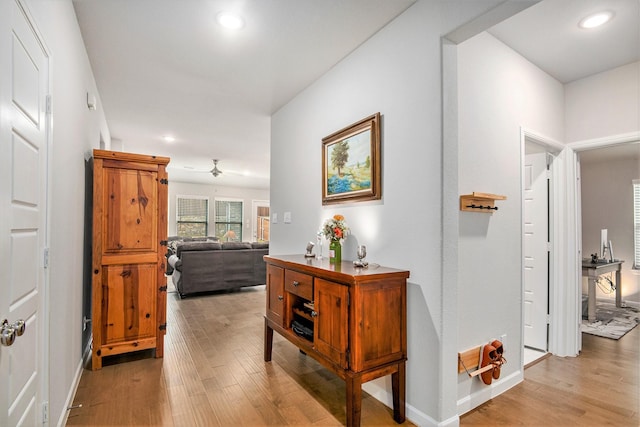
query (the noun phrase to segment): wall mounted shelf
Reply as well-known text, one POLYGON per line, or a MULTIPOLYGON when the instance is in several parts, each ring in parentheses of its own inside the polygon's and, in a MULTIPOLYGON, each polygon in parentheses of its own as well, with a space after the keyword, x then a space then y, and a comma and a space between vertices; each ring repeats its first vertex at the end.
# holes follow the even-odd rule
POLYGON ((500 366, 507 361, 503 359, 498 365, 491 363, 483 367, 480 366, 481 362, 481 353, 483 349, 483 346, 478 346, 458 353, 458 374, 465 373, 471 378, 473 378, 483 373, 493 369, 497 366, 500 366))
POLYGON ((460 197, 460 211, 492 213, 498 210, 498 207, 494 205, 496 200, 507 200, 506 196, 487 193, 473 192, 472 194, 462 195, 460 197))
POLYGON ((483 368, 480 368, 480 354, 482 350, 482 346, 478 346, 463 352, 458 353, 458 374, 466 372, 468 376, 472 378, 479 375, 483 372, 493 369, 493 365, 489 364, 483 368))

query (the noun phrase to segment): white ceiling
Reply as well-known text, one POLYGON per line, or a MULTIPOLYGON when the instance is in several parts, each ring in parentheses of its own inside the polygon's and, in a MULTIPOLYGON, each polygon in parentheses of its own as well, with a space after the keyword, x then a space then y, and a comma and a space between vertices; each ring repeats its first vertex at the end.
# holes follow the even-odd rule
POLYGON ((282 106, 412 4, 416 0, 187 0, 74 0, 74 6, 112 136, 123 141, 125 151, 170 156, 169 175, 171 180, 269 188, 270 116, 282 106), (230 10, 239 13, 247 23, 242 30, 235 32, 225 30, 216 23, 217 13, 230 10), (219 160, 218 168, 224 172, 216 178, 207 173, 197 172, 211 170, 213 157, 219 160), (168 145, 161 137, 168 134, 174 135, 177 141, 168 145), (250 176, 242 176, 243 171, 250 171, 250 176))
POLYGON ((566 83, 605 71, 616 67, 640 60, 640 2, 636 0, 544 0, 493 27, 489 32, 560 82, 566 83), (578 23, 587 16, 601 11, 610 11, 614 13, 613 19, 607 24, 601 27, 589 30, 579 28, 578 23))
MULTIPOLYGON (((282 106, 412 4, 415 0, 193 0, 74 0, 75 9, 102 101, 112 138, 121 140, 126 151, 170 156, 170 180, 259 188, 269 188, 270 116, 282 106), (214 20, 221 10, 235 10, 245 18, 246 26, 234 33, 221 29, 214 20), (218 167, 224 173, 216 178, 207 173, 212 167, 212 158, 220 159, 218 167), (173 135, 177 141, 168 144, 161 139, 165 135, 173 135)), ((545 0, 492 28, 490 32, 561 82, 567 82, 622 65, 640 60, 640 13, 638 0, 545 0), (603 28, 589 31, 578 29, 577 22, 589 13, 603 9, 615 11, 615 18, 603 28)))

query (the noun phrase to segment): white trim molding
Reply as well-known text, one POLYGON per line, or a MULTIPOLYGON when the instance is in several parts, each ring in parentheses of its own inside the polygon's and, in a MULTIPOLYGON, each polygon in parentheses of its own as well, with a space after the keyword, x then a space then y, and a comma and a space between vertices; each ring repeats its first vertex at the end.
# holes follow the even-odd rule
POLYGON ((580 332, 581 314, 581 279, 580 262, 581 258, 580 239, 581 230, 578 205, 579 189, 577 163, 577 154, 567 146, 559 155, 555 164, 558 179, 553 187, 558 196, 556 200, 557 204, 554 214, 554 221, 557 226, 559 233, 556 250, 555 279, 559 285, 553 289, 550 295, 550 311, 552 315, 549 340, 549 351, 558 356, 577 356, 581 346, 580 332))
POLYGON ((640 141, 640 131, 621 134, 611 136, 569 143, 565 145, 575 151, 580 151, 599 148, 603 148, 626 143, 631 143, 640 141))

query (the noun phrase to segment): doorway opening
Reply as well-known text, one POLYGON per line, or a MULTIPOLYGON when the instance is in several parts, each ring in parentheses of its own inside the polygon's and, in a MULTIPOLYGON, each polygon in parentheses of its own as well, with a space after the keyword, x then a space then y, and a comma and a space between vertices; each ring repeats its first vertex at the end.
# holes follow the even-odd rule
POLYGON ((252 203, 253 205, 253 216, 252 233, 253 241, 258 242, 269 242, 270 238, 270 210, 269 201, 254 200, 252 203))
POLYGON ((549 351, 550 315, 550 297, 553 284, 553 261, 554 257, 553 234, 553 211, 555 204, 553 200, 553 163, 561 147, 557 143, 543 139, 530 132, 523 130, 521 139, 522 147, 522 254, 523 298, 522 317, 523 339, 523 366, 527 366, 546 355, 549 351))
MULTIPOLYGON (((637 272, 634 268, 636 253, 634 210, 634 180, 640 179, 640 141, 633 141, 628 143, 582 151, 578 152, 579 178, 579 215, 581 227, 580 233, 582 260, 587 260, 594 256, 604 262, 618 260, 622 262, 616 272, 606 272, 589 281, 582 276, 580 284, 583 324, 587 322, 584 317, 589 317, 588 322, 596 322, 604 320, 597 316, 598 309, 608 304, 618 308, 629 306, 640 309, 640 287, 637 272), (602 253, 604 231, 607 253, 602 253), (593 295, 589 295, 589 290, 593 291, 593 295), (595 320, 590 319, 593 314, 595 320)), ((600 325, 601 330, 607 329, 605 325, 600 325)), ((586 271, 595 271, 583 269, 583 276, 586 271)))

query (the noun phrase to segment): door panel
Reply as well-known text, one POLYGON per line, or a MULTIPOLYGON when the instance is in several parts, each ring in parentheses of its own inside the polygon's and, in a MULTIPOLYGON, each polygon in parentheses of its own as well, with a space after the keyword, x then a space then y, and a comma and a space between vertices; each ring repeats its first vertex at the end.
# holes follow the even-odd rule
POLYGON ((104 167, 104 189, 104 206, 106 210, 106 215, 103 222, 103 232, 105 244, 104 253, 128 251, 126 250, 156 252, 157 211, 156 207, 157 181, 157 173, 145 171, 110 168, 104 167))
POLYGON ((546 351, 547 347, 548 280, 548 197, 547 154, 543 153, 529 154, 525 156, 524 185, 524 283, 525 287, 524 304, 524 345, 546 351))
POLYGON ((314 345, 316 350, 328 358, 328 359, 344 368, 348 368, 348 362, 346 356, 347 345, 348 315, 348 299, 349 287, 321 279, 315 279, 314 288, 314 304, 317 315, 315 319, 314 332, 314 345))
POLYGON ((25 322, 26 328, 23 335, 17 336, 12 346, 0 347, 0 410, 0 425, 42 425, 41 407, 45 370, 46 352, 44 348, 44 299, 45 269, 42 261, 46 242, 47 135, 46 102, 48 83, 48 58, 20 2, 16 1, 0 1, 0 118, 0 148, 5 155, 0 156, 0 257, 4 262, 5 280, 0 281, 0 321, 6 319, 10 324, 21 318, 25 322))
POLYGON ((360 348, 359 352, 352 354, 352 370, 363 370, 389 362, 403 357, 403 337, 402 313, 404 308, 403 301, 403 289, 398 286, 375 286, 363 286, 358 289, 358 297, 354 299, 357 305, 355 309, 357 319, 361 319, 354 333, 353 341, 358 343, 353 348, 360 348))
POLYGON ((152 337, 156 335, 156 264, 133 264, 131 265, 122 265, 106 266, 103 270, 106 276, 103 282, 103 295, 104 303, 103 312, 104 320, 102 324, 104 328, 102 344, 107 344, 152 337))
POLYGON ((266 301, 267 305, 266 310, 266 314, 269 319, 281 326, 285 326, 283 312, 284 314, 284 270, 285 269, 268 264, 267 267, 267 297, 266 301))

